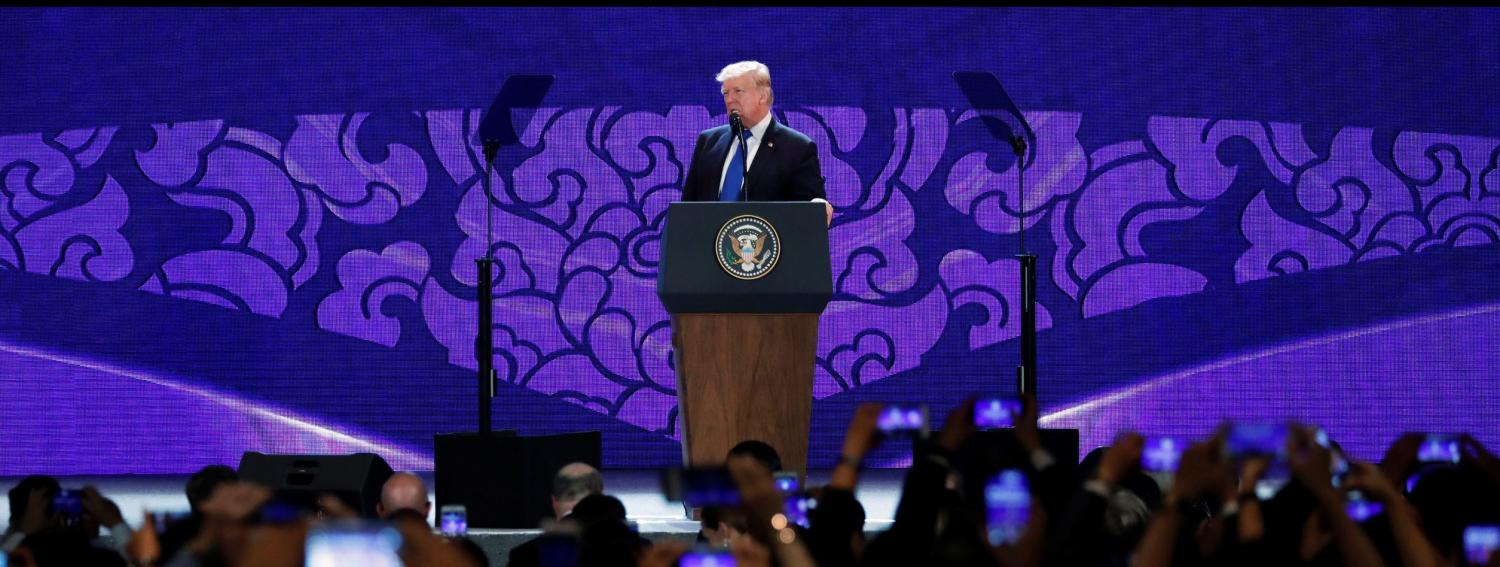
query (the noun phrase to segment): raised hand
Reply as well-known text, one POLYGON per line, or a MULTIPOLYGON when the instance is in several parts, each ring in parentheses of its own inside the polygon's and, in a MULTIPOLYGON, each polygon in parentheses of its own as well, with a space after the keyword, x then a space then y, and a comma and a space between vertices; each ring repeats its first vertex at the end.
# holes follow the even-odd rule
POLYGON ((1496 487, 1500 487, 1500 460, 1469 434, 1465 433, 1460 436, 1461 464, 1473 466, 1485 474, 1496 487))
POLYGON ((440 565, 458 567, 477 567, 475 562, 457 545, 446 538, 434 533, 431 526, 424 520, 407 517, 394 522, 402 537, 402 546, 399 552, 404 565, 440 565))
POLYGON ((32 489, 27 496, 27 510, 17 522, 19 532, 30 535, 61 523, 60 515, 55 511, 49 515, 48 511, 51 507, 47 499, 47 488, 38 487, 32 489))
POLYGON ((120 509, 113 501, 104 497, 92 484, 82 488, 81 503, 84 512, 100 522, 105 528, 112 528, 124 522, 120 509))
POLYGON ((740 492, 742 504, 748 513, 749 533, 762 537, 768 544, 776 534, 771 533, 770 524, 772 517, 782 512, 784 501, 782 496, 775 488, 772 473, 762 465, 750 457, 738 455, 729 458, 726 463, 730 473, 740 492))
POLYGON ((638 563, 639 567, 675 567, 680 559, 690 548, 686 542, 666 540, 653 545, 645 551, 638 563))
POLYGON ((1350 472, 1344 483, 1344 490, 1360 490, 1389 507, 1404 500, 1400 492, 1381 471, 1379 467, 1369 463, 1350 461, 1350 472))
POLYGON ((1401 436, 1388 448, 1382 461, 1380 467, 1389 480, 1395 485, 1402 486, 1416 461, 1418 452, 1424 435, 1419 433, 1406 433, 1401 436))
MULTIPOLYGON (((991 546, 991 552, 1001 567, 1035 567, 1041 564, 1047 517, 1045 507, 1039 498, 1032 496, 1027 525, 1019 540, 1012 545, 991 546)), ((980 540, 987 538, 987 534, 980 534, 980 540)))
POLYGON ((1167 499, 1173 503, 1200 497, 1217 486, 1221 486, 1227 476, 1232 475, 1232 468, 1230 464, 1219 459, 1220 448, 1223 442, 1221 437, 1217 435, 1210 439, 1190 445, 1183 453, 1167 499))
POLYGON ((948 414, 944 425, 936 441, 937 445, 942 449, 949 452, 956 452, 971 438, 975 431, 972 418, 976 397, 971 396, 948 414))
POLYGON ((881 437, 878 430, 878 421, 880 413, 883 408, 881 404, 868 401, 857 408, 847 431, 838 466, 834 470, 829 486, 840 489, 853 491, 857 483, 859 465, 868 453, 878 444, 881 437))
POLYGON ((1012 415, 1015 426, 1015 434, 1017 439, 1029 453, 1043 448, 1039 432, 1039 411, 1034 394, 1028 392, 1020 396, 1022 403, 1021 413, 1012 415))
POLYGON ((133 533, 126 545, 126 552, 129 557, 136 565, 154 565, 160 558, 161 550, 152 515, 148 509, 144 515, 141 528, 133 533))
POLYGON ((1097 479, 1108 485, 1113 486, 1117 485, 1138 466, 1144 446, 1144 438, 1136 432, 1128 431, 1121 434, 1101 459, 1097 474, 1097 479))
POLYGON ((751 538, 737 538, 730 543, 730 550, 736 561, 737 567, 771 567, 771 554, 767 548, 751 538))
POLYGON ((200 508, 205 517, 226 519, 232 521, 242 521, 272 497, 271 490, 257 484, 245 482, 224 483, 216 487, 209 499, 204 502, 200 508))
POLYGON ((323 494, 318 497, 317 502, 322 516, 332 519, 358 519, 359 513, 348 506, 336 496, 329 494, 323 494))
POLYGON ((742 504, 747 513, 749 534, 759 543, 769 548, 783 567, 812 567, 812 558, 803 543, 797 540, 795 532, 786 522, 786 517, 782 513, 784 501, 780 492, 776 490, 771 472, 753 459, 745 456, 733 456, 726 463, 731 475, 740 491, 742 504))
POLYGON ((877 425, 880 413, 883 408, 881 404, 874 402, 867 402, 862 404, 857 408, 847 431, 841 455, 847 459, 862 459, 879 444, 880 437, 877 425))
POLYGON ((1290 427, 1288 443, 1289 447, 1288 456, 1289 464, 1294 476, 1306 487, 1321 498, 1338 498, 1333 488, 1331 467, 1332 457, 1329 451, 1316 443, 1312 431, 1300 425, 1294 425, 1290 427))

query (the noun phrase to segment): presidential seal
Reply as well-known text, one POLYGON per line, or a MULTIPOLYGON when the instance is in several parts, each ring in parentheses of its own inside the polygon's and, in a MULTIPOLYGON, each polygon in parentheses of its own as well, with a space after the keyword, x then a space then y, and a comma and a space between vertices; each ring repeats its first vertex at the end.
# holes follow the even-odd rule
POLYGON ((716 247, 716 255, 722 268, 733 277, 743 280, 755 280, 768 274, 776 265, 779 259, 781 244, 778 234, 770 223, 760 217, 752 215, 742 215, 729 219, 718 232, 716 247))

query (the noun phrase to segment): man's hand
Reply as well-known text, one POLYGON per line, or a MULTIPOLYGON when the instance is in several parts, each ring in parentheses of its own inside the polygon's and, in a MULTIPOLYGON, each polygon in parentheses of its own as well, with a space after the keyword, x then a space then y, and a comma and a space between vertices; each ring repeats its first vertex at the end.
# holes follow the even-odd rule
POLYGON ((296 567, 305 563, 305 542, 314 522, 307 518, 284 524, 270 524, 251 526, 244 537, 249 543, 240 547, 239 552, 230 557, 230 564, 240 567, 296 567))
MULTIPOLYGON (((1469 434, 1461 434, 1460 441, 1461 463, 1465 465, 1471 465, 1489 477, 1496 486, 1500 488, 1500 459, 1491 453, 1480 443, 1469 434)), ((1500 559, 1500 552, 1495 556, 1500 559)))
POLYGON ((829 486, 836 488, 853 491, 858 480, 858 467, 870 450, 879 443, 880 435, 877 425, 882 405, 875 402, 865 402, 858 407, 850 423, 841 453, 840 466, 835 466, 829 486))
POLYGON ((1399 437, 1387 450, 1380 466, 1382 470, 1393 485, 1402 486, 1416 461, 1418 452, 1424 435, 1419 433, 1406 433, 1399 437))
POLYGON ((780 492, 776 490, 772 472, 762 464, 750 457, 742 455, 737 455, 726 459, 726 466, 741 494, 742 503, 746 510, 752 513, 763 513, 768 521, 773 514, 781 513, 783 502, 780 492))
POLYGON ((1390 506, 1399 504, 1404 500, 1398 490, 1389 481, 1377 466, 1367 463, 1350 461, 1350 473, 1343 485, 1344 490, 1361 490, 1369 494, 1377 500, 1390 506))
POLYGON ((272 492, 267 488, 249 482, 232 482, 218 485, 200 508, 204 521, 197 534, 183 546, 185 551, 201 556, 217 548, 231 556, 238 555, 239 549, 223 549, 224 544, 241 538, 232 537, 242 533, 244 520, 271 498, 272 492))
POLYGON ((1268 470, 1270 465, 1270 460, 1266 457, 1253 457, 1245 459, 1241 467, 1241 478, 1239 488, 1241 492, 1253 490, 1258 482, 1268 470))
POLYGON ((680 559, 689 549, 689 544, 679 541, 666 540, 653 545, 645 551, 638 563, 639 567, 675 567, 680 559))
POLYGON ((730 544, 730 550, 736 561, 736 565, 742 567, 771 567, 771 555, 769 550, 752 538, 741 537, 733 540, 730 544))
POLYGON ((1221 495, 1222 501, 1226 503, 1237 500, 1241 494, 1253 493, 1258 482, 1269 469, 1270 461, 1267 457, 1256 456, 1244 459, 1240 464, 1240 470, 1238 482, 1233 475, 1228 475, 1222 484, 1223 488, 1221 495))
POLYGON ((1100 462, 1097 473, 1098 480, 1112 487, 1117 485, 1138 466, 1144 446, 1144 438, 1136 432, 1128 431, 1123 433, 1104 455, 1100 462))
POLYGON ((1020 413, 1012 416, 1015 427, 1015 434, 1018 440, 1029 453, 1043 448, 1040 436, 1038 423, 1039 417, 1039 411, 1034 394, 1028 392, 1021 395, 1022 409, 1020 413))
POLYGON ((141 529, 133 532, 126 546, 125 551, 129 558, 139 565, 153 565, 160 559, 161 549, 159 539, 157 535, 152 514, 147 510, 142 521, 141 529))
POLYGON ((318 497, 317 501, 321 515, 324 517, 332 519, 352 520, 360 518, 358 512, 349 507, 341 500, 337 497, 331 494, 323 494, 318 497))
POLYGON ((272 494, 270 490, 257 484, 245 482, 220 484, 201 506, 202 513, 209 518, 217 518, 237 522, 245 519, 263 504, 271 498, 272 494))
POLYGON ((867 402, 860 405, 857 409, 847 431, 841 455, 848 460, 857 462, 865 457, 879 442, 880 434, 877 427, 879 417, 883 406, 877 402, 867 402))
POLYGON ((974 434, 973 413, 976 400, 976 396, 970 396, 947 415, 945 423, 936 441, 937 446, 950 453, 958 451, 963 445, 974 434))
POLYGON ((439 565, 457 567, 476 567, 476 562, 461 550, 463 549, 446 538, 434 533, 431 526, 424 520, 407 517, 394 522, 395 526, 402 536, 402 546, 399 552, 404 565, 439 565))
POLYGON ((81 504, 84 512, 100 522, 107 529, 112 529, 116 526, 125 523, 119 508, 113 501, 104 497, 92 484, 82 488, 81 504))
POLYGON ((831 222, 833 214, 833 208, 831 204, 825 201, 825 206, 827 225, 831 227, 831 222))
POLYGON ((1332 459, 1330 451, 1317 444, 1311 430, 1299 425, 1294 425, 1290 427, 1288 459, 1293 473, 1302 484, 1321 499, 1338 499, 1338 495, 1333 488, 1332 483, 1331 463, 1332 459))
MULTIPOLYGON (((1039 498, 1032 495, 1026 528, 1019 539, 1014 544, 990 546, 990 550, 1000 567, 1031 567, 1040 565, 1047 520, 1045 508, 1039 498)), ((979 538, 988 544, 988 535, 981 526, 979 538)))
POLYGON ((26 511, 18 521, 18 530, 28 535, 39 532, 60 523, 60 519, 56 513, 48 515, 50 503, 46 501, 47 489, 38 487, 32 489, 27 496, 27 506, 26 511))
POLYGON ((1221 485, 1225 477, 1232 474, 1232 465, 1219 461, 1220 446, 1223 442, 1221 436, 1217 435, 1207 440, 1191 445, 1184 451, 1167 500, 1177 502, 1197 498, 1215 487, 1221 485))

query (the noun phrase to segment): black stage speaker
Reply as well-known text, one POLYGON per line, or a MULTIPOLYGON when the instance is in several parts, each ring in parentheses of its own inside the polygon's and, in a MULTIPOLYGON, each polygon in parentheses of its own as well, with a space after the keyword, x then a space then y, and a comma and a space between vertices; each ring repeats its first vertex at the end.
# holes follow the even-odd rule
MULTIPOLYGON (((1043 447, 1057 460, 1058 464, 1069 469, 1075 468, 1079 461, 1079 431, 1075 429, 1039 429, 1038 431, 1043 447)), ((983 444, 993 451, 1015 454, 1023 453, 1020 442, 1016 439, 1013 427, 976 432, 971 442, 983 444)))
POLYGON ((270 455, 257 452, 245 452, 237 468, 240 480, 260 484, 274 490, 277 498, 316 509, 316 498, 325 493, 334 495, 365 518, 376 518, 376 505, 379 501, 383 485, 393 474, 393 470, 382 457, 372 453, 361 453, 346 455, 270 455))
POLYGON ((436 506, 461 505, 466 507, 468 527, 473 528, 536 529, 541 519, 553 516, 550 499, 552 479, 558 469, 571 462, 582 462, 601 468, 602 435, 598 431, 527 437, 515 435, 513 430, 489 434, 461 433, 436 435, 434 456, 436 506))

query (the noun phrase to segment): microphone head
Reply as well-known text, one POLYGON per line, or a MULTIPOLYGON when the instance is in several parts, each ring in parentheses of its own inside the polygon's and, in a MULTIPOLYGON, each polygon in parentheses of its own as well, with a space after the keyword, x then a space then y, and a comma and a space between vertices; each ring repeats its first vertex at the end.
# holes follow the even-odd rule
POLYGON ((737 130, 743 129, 743 124, 738 110, 731 110, 729 114, 729 121, 732 129, 737 130))

